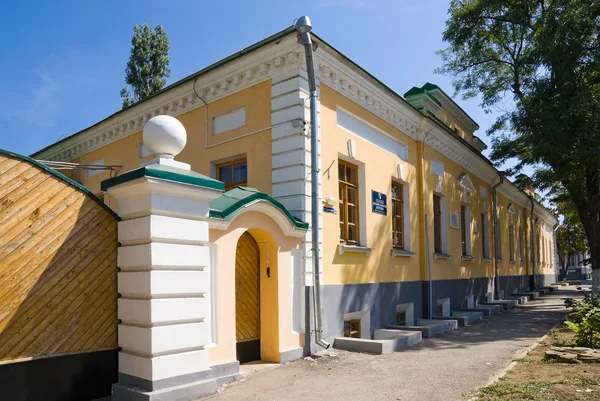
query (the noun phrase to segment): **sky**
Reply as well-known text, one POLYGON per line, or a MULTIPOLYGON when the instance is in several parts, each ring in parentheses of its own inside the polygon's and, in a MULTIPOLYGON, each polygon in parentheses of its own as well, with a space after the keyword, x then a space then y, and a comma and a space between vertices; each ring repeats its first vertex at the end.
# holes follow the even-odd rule
MULTIPOLYGON (((450 77, 435 74, 434 70, 442 63, 436 51, 445 47, 442 38, 450 0, 379 0, 229 1, 150 1, 37 1, 5 1, 0 7, 0 37, 5 38, 0 44, 0 75, 4 78, 0 88, 0 148, 24 154, 30 154, 64 137, 90 126, 121 108, 120 90, 125 86, 124 72, 129 53, 133 25, 140 24, 163 25, 170 39, 171 74, 168 85, 291 25, 298 16, 309 15, 314 31, 325 40, 397 92, 403 94, 412 87, 432 82, 444 89, 449 95, 453 94, 450 77)), ((457 101, 480 126, 479 137, 489 144, 485 132, 495 119, 496 114, 485 114, 475 99, 464 101, 457 96, 457 101)))

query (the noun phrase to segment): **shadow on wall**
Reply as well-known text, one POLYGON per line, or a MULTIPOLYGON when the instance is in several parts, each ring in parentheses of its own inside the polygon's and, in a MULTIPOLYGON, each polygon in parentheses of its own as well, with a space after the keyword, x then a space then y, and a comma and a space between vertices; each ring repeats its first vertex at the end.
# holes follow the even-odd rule
POLYGON ((24 172, 37 168, 10 193, 4 193, 0 187, 0 335, 0 362, 16 362, 0 364, 0 385, 3 390, 3 399, 18 400, 37 400, 93 399, 110 396, 112 383, 117 381, 117 233, 117 218, 101 205, 101 201, 86 194, 60 179, 38 168, 29 166, 24 172))

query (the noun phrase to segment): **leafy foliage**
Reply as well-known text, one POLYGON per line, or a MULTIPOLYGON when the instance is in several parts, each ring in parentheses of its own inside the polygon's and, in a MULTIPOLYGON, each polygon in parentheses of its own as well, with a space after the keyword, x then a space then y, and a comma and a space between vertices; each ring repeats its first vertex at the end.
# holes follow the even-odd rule
POLYGON ((487 112, 498 106, 506 109, 487 133, 493 137, 491 158, 500 165, 510 160, 516 160, 517 164, 506 172, 510 175, 518 174, 525 166, 531 166, 536 170, 531 179, 537 188, 556 193, 562 191, 574 205, 591 248, 593 270, 600 268, 600 1, 590 0, 452 0, 443 39, 449 43, 448 48, 439 52, 444 64, 438 71, 452 76, 455 89, 466 98, 480 97, 482 106, 487 112))
POLYGON ((134 26, 134 33, 131 42, 132 46, 130 55, 125 72, 126 74, 125 80, 127 85, 122 89, 120 94, 123 99, 123 109, 133 104, 148 97, 162 89, 166 83, 170 73, 169 65, 170 61, 168 54, 169 50, 169 40, 165 31, 161 25, 157 25, 153 30, 148 24, 134 26))
POLYGON ((565 324, 575 332, 575 339, 578 346, 594 348, 600 348, 600 296, 593 294, 586 294, 583 300, 575 302, 572 298, 565 301, 566 306, 572 308, 565 324))

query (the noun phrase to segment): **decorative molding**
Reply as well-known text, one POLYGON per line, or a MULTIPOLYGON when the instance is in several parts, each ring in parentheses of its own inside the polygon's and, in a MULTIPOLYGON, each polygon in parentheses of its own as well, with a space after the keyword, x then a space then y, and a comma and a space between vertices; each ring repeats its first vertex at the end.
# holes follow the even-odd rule
MULTIPOLYGON (((68 161, 86 154, 142 130, 146 121, 155 116, 163 114, 177 116, 205 105, 195 94, 193 81, 172 88, 123 112, 108 118, 60 144, 56 144, 50 148, 35 155, 37 159, 56 161, 68 161)), ((293 36, 283 39, 278 43, 268 46, 199 76, 195 89, 199 96, 209 103, 267 80, 290 69, 301 65, 303 51, 293 36)))
POLYGON ((315 55, 315 62, 318 67, 317 73, 320 82, 330 87, 381 118, 413 139, 417 139, 417 134, 424 116, 407 104, 401 105, 393 94, 385 93, 389 91, 377 88, 372 79, 367 79, 354 69, 335 58, 333 51, 321 45, 322 51, 318 51, 315 55))

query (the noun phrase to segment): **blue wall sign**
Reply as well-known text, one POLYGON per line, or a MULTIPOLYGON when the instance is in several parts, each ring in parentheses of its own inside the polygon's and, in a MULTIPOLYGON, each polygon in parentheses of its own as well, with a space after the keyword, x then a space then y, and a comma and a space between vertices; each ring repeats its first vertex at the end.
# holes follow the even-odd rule
POLYGON ((387 215, 387 195, 383 193, 375 191, 372 190, 372 212, 384 215, 387 215))
POLYGON ((323 212, 328 213, 330 213, 337 214, 337 210, 335 208, 326 206, 323 206, 323 212))

